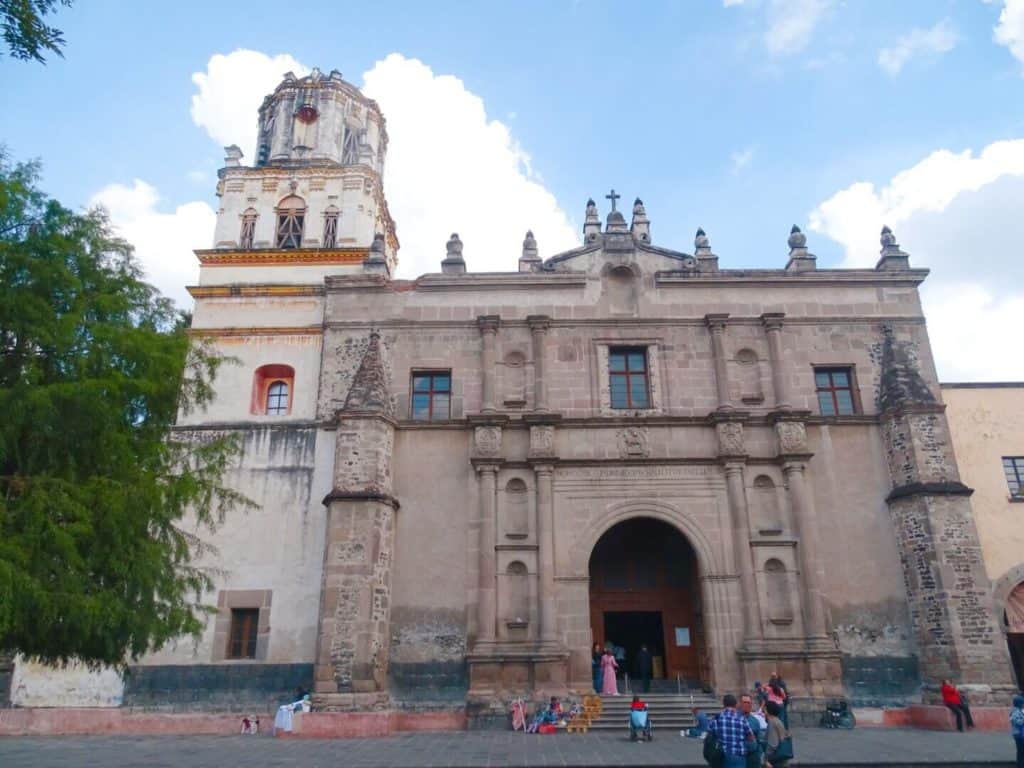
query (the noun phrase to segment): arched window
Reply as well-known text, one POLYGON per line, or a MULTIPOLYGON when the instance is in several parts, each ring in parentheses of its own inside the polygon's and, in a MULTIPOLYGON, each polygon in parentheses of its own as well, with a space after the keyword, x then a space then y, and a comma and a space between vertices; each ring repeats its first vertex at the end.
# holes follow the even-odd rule
POLYGON ((242 249, 253 249, 255 230, 258 214, 254 208, 248 208, 243 213, 241 219, 241 228, 239 240, 239 247, 242 249))
POLYGON ((338 208, 334 206, 329 206, 324 213, 324 221, 322 245, 324 249, 337 247, 337 240, 340 212, 338 208))
POLYGON ((525 482, 519 478, 511 478, 505 486, 505 520, 506 536, 510 538, 525 538, 529 531, 529 505, 528 490, 525 482))
POLYGON ((271 383, 268 388, 266 401, 265 412, 268 415, 282 415, 287 414, 290 397, 288 382, 279 380, 271 383))
POLYGON ((275 416, 288 415, 291 411, 292 400, 294 392, 294 370, 291 366, 279 364, 267 364, 259 367, 255 370, 250 412, 255 415, 264 415, 275 416))
POLYGON ((276 247, 284 249, 301 248, 306 208, 305 202, 301 197, 291 196, 282 200, 277 207, 277 224, 276 247))
POLYGON ((779 560, 774 558, 767 561, 764 568, 765 574, 768 614, 769 621, 774 624, 790 624, 794 620, 789 588, 789 577, 785 565, 779 560))

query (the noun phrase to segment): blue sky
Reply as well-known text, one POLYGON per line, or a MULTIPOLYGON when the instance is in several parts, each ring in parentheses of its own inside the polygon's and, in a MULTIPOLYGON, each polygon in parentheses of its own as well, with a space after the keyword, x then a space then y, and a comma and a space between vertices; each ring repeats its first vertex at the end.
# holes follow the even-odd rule
POLYGON ((629 201, 639 194, 647 205, 654 243, 689 251, 696 226, 706 228, 723 267, 783 267, 790 224, 803 225, 821 266, 873 265, 880 224, 890 223, 915 265, 934 269, 924 292, 940 374, 946 379, 1024 379, 1024 355, 1010 355, 1024 317, 1021 202, 1024 198, 1024 0, 946 0, 842 3, 837 0, 723 0, 629 4, 580 0, 574 2, 346 4, 289 12, 278 2, 171 3, 79 2, 56 18, 68 40, 65 57, 45 65, 0 61, 6 99, 1 137, 15 158, 42 158, 46 190, 71 206, 105 202, 162 289, 178 297, 195 266, 188 248, 210 245, 214 180, 227 136, 244 145, 254 128, 258 94, 271 90, 289 56, 300 66, 337 69, 380 101, 393 136, 385 187, 398 227, 404 276, 437 268, 450 230, 462 233, 470 269, 513 269, 525 227, 537 229, 542 257, 570 244, 590 195, 606 210, 604 195, 612 185, 629 201), (224 114, 202 116, 211 103, 247 89, 224 114))

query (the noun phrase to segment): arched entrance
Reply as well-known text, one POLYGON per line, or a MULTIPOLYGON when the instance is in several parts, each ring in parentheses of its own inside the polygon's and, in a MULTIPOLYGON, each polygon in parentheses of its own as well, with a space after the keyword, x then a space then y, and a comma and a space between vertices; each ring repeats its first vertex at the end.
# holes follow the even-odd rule
POLYGON ((703 650, 705 646, 697 558, 693 548, 682 533, 668 523, 648 518, 637 518, 618 523, 603 534, 595 546, 589 560, 591 629, 594 643, 621 648, 626 658, 625 671, 634 676, 633 662, 641 644, 646 644, 655 660, 654 676, 675 679, 678 675, 690 685, 701 685, 708 677, 703 650))
POLYGON ((1016 585, 1010 592, 1006 600, 1004 618, 1008 646, 1014 673, 1019 687, 1024 685, 1024 581, 1016 585))

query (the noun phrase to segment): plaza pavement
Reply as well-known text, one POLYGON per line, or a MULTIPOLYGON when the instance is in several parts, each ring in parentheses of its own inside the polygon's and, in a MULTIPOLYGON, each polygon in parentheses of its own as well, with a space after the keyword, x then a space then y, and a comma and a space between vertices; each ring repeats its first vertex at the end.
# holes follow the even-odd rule
MULTIPOLYGON (((490 766, 584 768, 590 766, 702 766, 699 741, 679 738, 678 732, 658 732, 653 743, 631 743, 623 735, 605 734, 536 736, 509 732, 448 732, 432 734, 406 734, 383 738, 340 740, 309 740, 274 738, 265 733, 255 737, 230 736, 92 737, 0 738, 0 767, 7 768, 221 768, 321 767, 372 768, 486 768, 490 766)), ((793 735, 798 759, 793 768, 890 766, 904 768, 931 766, 982 767, 1013 766, 1013 743, 1008 734, 942 732, 889 729, 859 729, 851 732, 796 728, 793 735)))

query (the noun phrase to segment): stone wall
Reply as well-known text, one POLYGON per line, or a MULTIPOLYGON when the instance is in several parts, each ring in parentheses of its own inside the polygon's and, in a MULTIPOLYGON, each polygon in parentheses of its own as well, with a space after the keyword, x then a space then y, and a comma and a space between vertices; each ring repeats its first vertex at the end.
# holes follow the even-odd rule
POLYGON ((280 704, 295 701, 299 689, 311 691, 313 680, 313 667, 311 663, 289 664, 259 664, 234 663, 225 665, 200 664, 194 665, 157 665, 131 666, 125 678, 123 705, 127 707, 176 711, 217 711, 273 713, 280 704))

